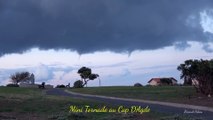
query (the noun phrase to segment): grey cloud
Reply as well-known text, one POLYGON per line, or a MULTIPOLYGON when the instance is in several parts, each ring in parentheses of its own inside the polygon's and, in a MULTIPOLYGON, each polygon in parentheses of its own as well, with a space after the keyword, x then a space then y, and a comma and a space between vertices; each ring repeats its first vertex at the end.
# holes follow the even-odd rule
POLYGON ((207 43, 203 45, 203 49, 207 52, 213 52, 213 48, 207 43))
POLYGON ((191 47, 191 45, 185 41, 181 42, 176 42, 174 45, 176 49, 181 50, 181 51, 186 49, 187 48, 191 47))
POLYGON ((109 50, 118 52, 138 50, 155 49, 172 45, 176 42, 186 43, 187 40, 194 40, 205 42, 209 41, 204 33, 199 23, 199 12, 203 10, 211 8, 213 4, 213 1, 209 0, 178 0, 174 1, 168 0, 115 0, 68 0, 21 0, 19 1, 0 1, 0 54, 19 52, 22 52, 33 47, 38 47, 41 49, 66 49, 75 50, 80 53, 109 50), (188 16, 193 16, 197 19, 193 21, 193 24, 189 24, 192 17, 188 16))

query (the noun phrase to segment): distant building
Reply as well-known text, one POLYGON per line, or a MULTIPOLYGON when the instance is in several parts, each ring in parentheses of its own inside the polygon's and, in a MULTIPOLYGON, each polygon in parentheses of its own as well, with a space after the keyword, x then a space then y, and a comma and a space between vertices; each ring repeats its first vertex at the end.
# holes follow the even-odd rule
POLYGON ((149 85, 155 86, 162 85, 177 85, 177 80, 175 78, 171 77, 167 78, 152 78, 152 79, 148 81, 149 85))
POLYGON ((29 77, 30 84, 35 84, 35 78, 33 73, 30 75, 30 79, 29 77))

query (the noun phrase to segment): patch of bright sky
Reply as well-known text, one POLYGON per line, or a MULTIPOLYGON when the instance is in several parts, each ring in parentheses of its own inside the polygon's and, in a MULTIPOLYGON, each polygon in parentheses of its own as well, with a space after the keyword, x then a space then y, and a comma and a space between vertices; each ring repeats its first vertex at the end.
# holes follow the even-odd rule
POLYGON ((207 9, 209 10, 205 10, 200 13, 200 17, 201 19, 200 23, 205 33, 206 32, 213 33, 213 9, 207 9))
MULTIPOLYGON (((187 42, 192 47, 189 47, 184 50, 178 50, 173 46, 155 50, 137 51, 132 52, 130 56, 127 54, 122 54, 110 52, 109 51, 103 52, 97 52, 80 56, 75 52, 67 50, 61 50, 57 51, 53 50, 49 50, 45 51, 34 48, 23 54, 14 54, 6 55, 0 58, 0 66, 1 70, 19 69, 23 70, 25 68, 35 73, 37 80, 41 81, 42 80, 47 81, 47 83, 56 85, 59 84, 66 84, 69 82, 72 84, 75 80, 80 79, 79 75, 76 72, 80 67, 85 66, 92 68, 93 72, 100 74, 103 85, 105 84, 108 85, 131 85, 136 82, 140 82, 144 84, 150 79, 146 76, 153 77, 167 77, 178 76, 180 74, 176 69, 179 64, 184 62, 187 59, 212 59, 213 53, 209 53, 204 51, 201 44, 197 42, 187 42), (133 79, 129 81, 127 80, 124 81, 125 78, 129 78, 133 79), (68 70, 64 71, 63 69, 67 68, 68 66, 68 70), (56 69, 49 69, 51 68, 58 68, 56 69)), ((92 86, 97 86, 97 80, 92 82, 88 84, 92 86)), ((175 79, 179 79, 178 77, 175 79)))

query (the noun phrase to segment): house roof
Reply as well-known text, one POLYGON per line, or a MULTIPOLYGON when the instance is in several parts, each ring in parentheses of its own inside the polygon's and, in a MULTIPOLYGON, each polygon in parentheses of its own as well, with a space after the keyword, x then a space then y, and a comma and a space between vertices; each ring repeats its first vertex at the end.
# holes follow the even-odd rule
POLYGON ((154 80, 154 81, 159 82, 160 82, 161 79, 169 79, 173 80, 177 82, 177 80, 176 79, 172 77, 167 77, 169 78, 163 77, 165 78, 153 78, 148 81, 148 83, 149 83, 154 80))

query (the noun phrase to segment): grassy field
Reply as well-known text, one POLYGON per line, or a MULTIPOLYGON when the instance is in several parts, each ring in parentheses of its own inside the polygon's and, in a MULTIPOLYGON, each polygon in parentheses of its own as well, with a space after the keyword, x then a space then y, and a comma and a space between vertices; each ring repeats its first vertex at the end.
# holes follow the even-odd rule
POLYGON ((105 106, 105 105, 109 107, 115 108, 118 106, 112 106, 112 105, 96 101, 93 101, 85 99, 81 99, 66 97, 62 97, 46 95, 45 92, 46 90, 37 89, 21 88, 16 88, 0 87, 0 120, 116 120, 142 120, 140 119, 147 120, 160 120, 158 119, 165 120, 171 120, 176 118, 180 118, 180 120, 187 120, 185 116, 181 116, 164 114, 152 111, 149 113, 139 114, 127 113, 129 114, 119 113, 70 113, 70 107, 71 105, 75 105, 81 107, 86 106, 84 105, 89 105, 92 107, 98 107, 105 106))
POLYGON ((200 105, 204 106, 213 107, 212 98, 208 98, 204 96, 197 94, 194 88, 190 86, 152 86, 138 87, 118 86, 116 87, 91 87, 74 89, 70 89, 70 91, 82 93, 91 94, 102 95, 109 96, 126 98, 143 99, 147 100, 164 101, 170 102, 183 103, 196 105, 200 105))

